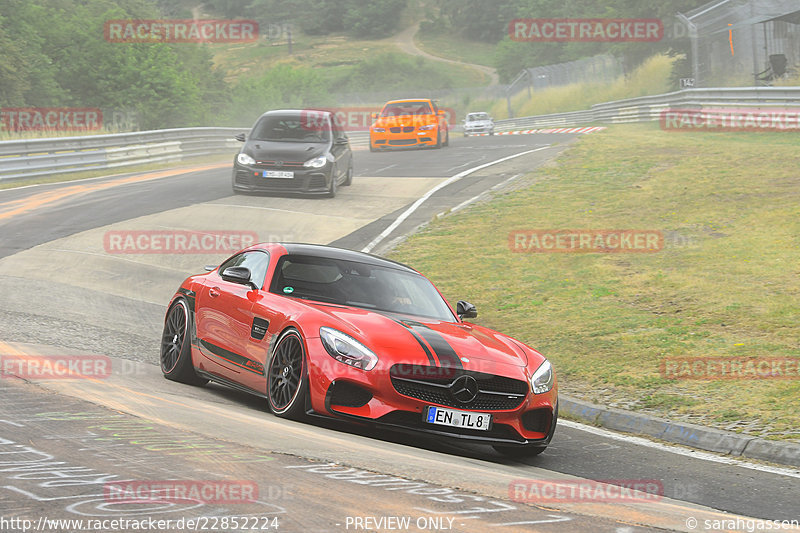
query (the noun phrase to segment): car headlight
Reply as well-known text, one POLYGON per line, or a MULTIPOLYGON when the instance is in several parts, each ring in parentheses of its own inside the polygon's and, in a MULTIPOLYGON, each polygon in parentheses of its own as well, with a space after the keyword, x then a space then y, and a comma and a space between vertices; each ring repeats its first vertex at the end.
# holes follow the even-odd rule
POLYGON ((254 165, 256 162, 254 158, 247 154, 243 152, 240 152, 237 156, 237 161, 239 164, 246 165, 254 165))
POLYGON ((386 129, 381 127, 375 127, 371 129, 375 132, 382 133, 386 131, 386 129))
POLYGON ((434 129, 435 127, 435 125, 424 125, 417 128, 421 131, 424 131, 434 129))
POLYGON ((321 168, 325 166, 328 162, 326 156, 322 155, 305 162, 303 166, 309 168, 321 168))
POLYGON ((552 367, 549 361, 545 360, 533 374, 530 379, 531 389, 534 394, 542 394, 551 390, 554 383, 554 375, 552 367))
POLYGON ((352 337, 332 328, 322 327, 320 330, 320 335, 323 345, 330 356, 338 361, 353 367, 368 371, 375 367, 378 361, 378 357, 374 353, 352 337))

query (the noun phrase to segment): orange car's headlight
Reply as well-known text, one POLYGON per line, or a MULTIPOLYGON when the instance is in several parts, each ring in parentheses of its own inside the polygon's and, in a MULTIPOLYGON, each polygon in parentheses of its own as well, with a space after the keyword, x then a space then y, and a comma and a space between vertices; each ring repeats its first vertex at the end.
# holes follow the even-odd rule
POLYGON ((430 130, 435 128, 435 125, 423 125, 425 126, 421 126, 418 128, 421 132, 422 131, 430 130))
POLYGON ((373 126, 372 131, 376 132, 381 133, 385 132, 387 130, 384 128, 378 127, 374 127, 373 126))

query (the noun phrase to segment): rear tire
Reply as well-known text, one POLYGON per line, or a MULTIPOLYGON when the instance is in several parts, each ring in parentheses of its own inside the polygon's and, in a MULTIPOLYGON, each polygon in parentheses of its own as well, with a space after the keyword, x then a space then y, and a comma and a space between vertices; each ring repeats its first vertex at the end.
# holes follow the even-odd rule
POLYGON ((162 373, 166 379, 193 385, 204 385, 209 381, 196 375, 191 358, 191 342, 190 338, 191 324, 191 316, 186 299, 180 298, 175 301, 166 316, 161 345, 160 361, 162 373))
POLYGON ((449 146, 449 130, 446 130, 446 135, 445 140, 442 146, 446 147, 449 146))
POLYGON ((308 382, 307 359, 303 340, 299 332, 292 327, 281 334, 267 368, 267 396, 270 408, 277 417, 298 420, 304 416, 309 392, 308 382))
POLYGON ((434 148, 438 149, 442 147, 440 132, 437 132, 437 136, 436 143, 434 146, 434 148))

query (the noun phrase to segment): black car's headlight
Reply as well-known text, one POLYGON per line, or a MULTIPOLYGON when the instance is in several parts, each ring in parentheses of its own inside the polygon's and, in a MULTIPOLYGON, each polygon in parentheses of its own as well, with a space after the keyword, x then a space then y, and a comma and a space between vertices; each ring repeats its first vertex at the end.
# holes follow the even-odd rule
POLYGON ((378 361, 378 357, 370 350, 353 338, 335 329, 323 326, 320 330, 320 337, 325 348, 329 355, 338 361, 353 367, 368 371, 375 367, 378 361))
POLYGON ((312 159, 305 162, 303 166, 307 168, 321 168, 325 166, 328 161, 325 155, 317 157, 312 159))
POLYGON ((237 156, 237 161, 239 164, 246 165, 254 165, 256 162, 254 158, 247 154, 243 152, 240 152, 237 156))
POLYGON ((531 389, 534 394, 542 394, 548 392, 552 389, 554 382, 554 375, 552 367, 549 361, 545 360, 534 373, 531 377, 530 380, 531 389))

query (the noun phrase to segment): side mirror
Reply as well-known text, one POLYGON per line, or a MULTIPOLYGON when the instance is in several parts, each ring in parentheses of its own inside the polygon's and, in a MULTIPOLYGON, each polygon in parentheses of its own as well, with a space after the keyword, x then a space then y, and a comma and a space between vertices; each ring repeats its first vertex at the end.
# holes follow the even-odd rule
POLYGON ((374 120, 378 118, 379 113, 377 112, 372 112, 371 114, 371 118, 374 120))
POLYGON ((438 110, 438 113, 436 113, 440 116, 445 116, 446 114, 447 113, 443 110, 438 110))
POLYGON ((460 319, 471 318, 476 318, 478 315, 476 307, 472 304, 466 301, 461 300, 457 302, 457 306, 456 311, 460 319))
POLYGON ((246 267, 237 266, 227 268, 221 275, 223 280, 248 286, 255 290, 256 288, 255 284, 251 280, 251 273, 250 269, 246 267))
POLYGON ((246 140, 246 136, 244 133, 240 133, 235 136, 234 139, 241 142, 245 142, 246 140))
POLYGON ((349 139, 346 137, 340 137, 336 139, 335 144, 338 145, 346 145, 349 143, 349 139))
POLYGON ((207 265, 203 267, 206 272, 210 272, 216 269, 218 267, 215 265, 207 265))

